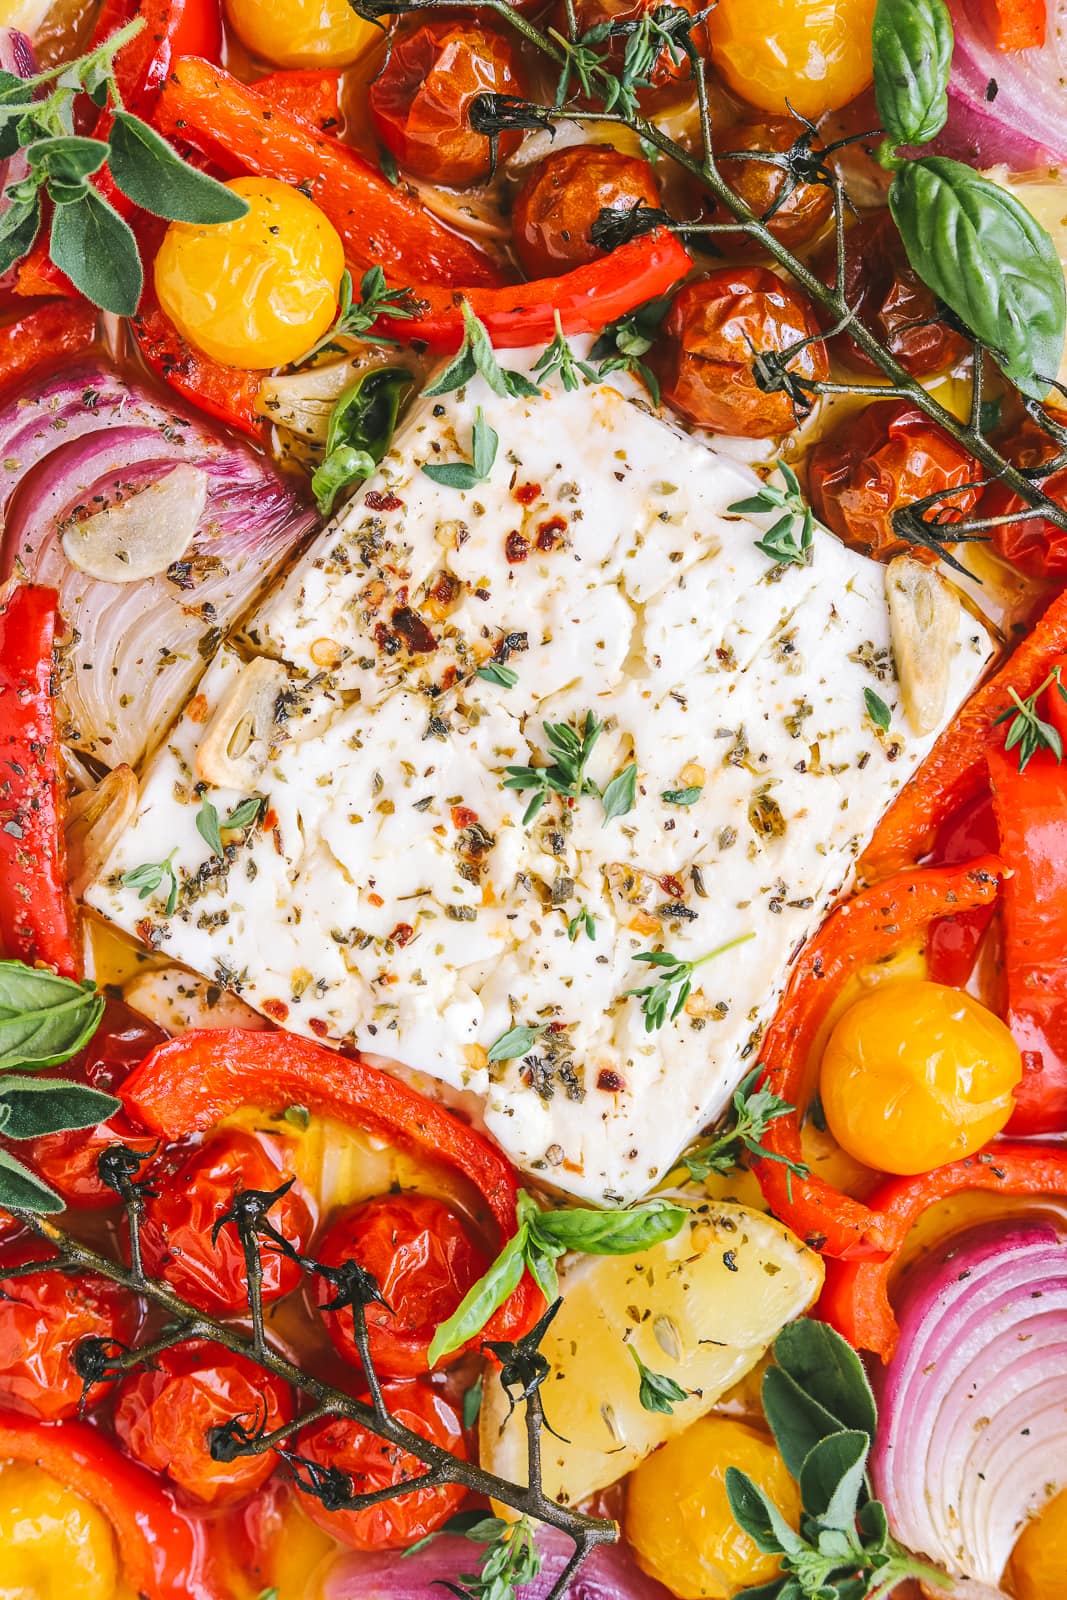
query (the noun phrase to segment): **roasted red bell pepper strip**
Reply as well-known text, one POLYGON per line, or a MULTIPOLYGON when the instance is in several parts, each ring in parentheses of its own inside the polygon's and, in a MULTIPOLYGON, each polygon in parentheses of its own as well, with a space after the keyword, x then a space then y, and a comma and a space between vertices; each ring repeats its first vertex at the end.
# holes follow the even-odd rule
POLYGON ((36 370, 53 364, 90 347, 96 337, 98 313, 83 300, 51 302, 24 313, 16 320, 0 327, 0 392, 20 384, 36 370))
POLYGON ((446 285, 491 286, 503 281, 499 268, 480 250, 443 226, 421 203, 390 183, 356 151, 327 134, 310 134, 306 122, 272 106, 269 98, 206 61, 190 56, 176 61, 158 102, 156 118, 159 129, 192 145, 229 176, 251 172, 300 186, 331 220, 342 239, 349 264, 358 272, 379 264, 391 280, 403 285, 425 281, 446 285))
POLYGON ((54 714, 53 652, 58 596, 54 589, 12 583, 0 591, 0 945, 7 956, 52 967, 63 976, 76 977, 80 966, 75 954, 73 910, 67 893, 65 847, 60 807, 60 753, 54 714))
POLYGON ((256 399, 264 372, 223 366, 190 346, 155 300, 150 290, 146 290, 140 309, 130 324, 140 351, 149 366, 180 394, 211 415, 257 440, 262 438, 264 422, 256 409, 256 399))
POLYGON ((1067 769, 1048 748, 1037 751, 1021 773, 1018 750, 1008 751, 994 741, 987 753, 1002 859, 1009 873, 1003 888, 1003 974, 1005 986, 1004 1015, 1023 1057, 1023 1079, 1015 1091, 1016 1107, 1007 1131, 1019 1136, 1067 1131, 1067 769))
POLYGON ((554 337, 556 311, 566 336, 599 331, 610 322, 670 290, 693 267, 691 258, 678 239, 664 230, 622 246, 599 259, 561 276, 495 289, 475 288, 460 292, 421 287, 416 291, 428 308, 418 320, 392 323, 386 317, 377 330, 407 340, 418 338, 437 351, 457 349, 463 337, 461 302, 465 298, 487 329, 495 347, 512 348, 548 342, 554 337))
POLYGON ((336 70, 281 70, 257 80, 252 87, 273 106, 316 127, 321 132, 337 132, 341 119, 339 97, 340 75, 336 70))
MULTIPOLYGON (((155 1049, 118 1090, 130 1115, 148 1130, 169 1141, 206 1130, 228 1114, 246 1105, 277 1113, 294 1104, 364 1129, 455 1167, 478 1189, 504 1240, 516 1233, 517 1177, 507 1160, 486 1138, 444 1108, 358 1057, 353 1058, 290 1033, 226 1029, 190 1032, 155 1049)), ((486 1338, 515 1338, 530 1327, 543 1308, 543 1301, 528 1274, 487 1326, 486 1338)))
POLYGON ((1047 0, 993 0, 992 7, 995 45, 998 50, 1007 53, 1045 45, 1047 25, 1047 0))
POLYGON ((50 1425, 12 1412, 0 1411, 0 1460, 32 1463, 100 1509, 113 1526, 122 1568, 123 1591, 157 1600, 224 1600, 223 1589, 213 1571, 208 1552, 208 1525, 182 1512, 159 1478, 126 1457, 99 1429, 75 1420, 50 1425))
MULTIPOLYGON (((1000 862, 988 856, 963 866, 921 869, 899 875, 854 896, 832 912, 795 963, 779 1010, 761 1045, 760 1055, 767 1068, 760 1083, 796 1107, 792 1114, 775 1119, 762 1138, 765 1146, 777 1155, 798 1163, 802 1160, 801 1123, 809 1061, 816 1038, 845 981, 860 968, 884 959, 936 918, 991 903, 997 893, 1000 862)), ((839 1192, 816 1174, 800 1179, 781 1162, 763 1159, 755 1163, 756 1175, 773 1212, 813 1247, 830 1256, 852 1258, 882 1253, 891 1246, 878 1209, 839 1192)))
POLYGON ((1018 647, 992 678, 972 695, 885 814, 860 862, 860 869, 868 881, 902 869, 927 854, 939 826, 986 785, 985 755, 997 719, 1010 704, 1009 685, 1024 699, 1038 688, 1057 659, 1067 651, 1067 589, 1057 595, 1018 647))
MULTIPOLYGON (((926 950, 928 973, 931 980, 953 987, 963 987, 972 973, 980 944, 996 909, 992 904, 940 920, 930 926, 926 950)), ((987 790, 970 801, 940 829, 928 865, 954 865, 997 852, 999 838, 991 793, 987 790)))
POLYGON ((989 1191, 1005 1197, 1067 1196, 1067 1147, 996 1141, 976 1155, 917 1176, 890 1179, 871 1195, 869 1204, 878 1213, 888 1253, 880 1260, 826 1261, 827 1276, 816 1314, 831 1323, 856 1349, 868 1350, 889 1361, 899 1333, 889 1296, 890 1281, 910 1229, 932 1205, 964 1191, 989 1191))

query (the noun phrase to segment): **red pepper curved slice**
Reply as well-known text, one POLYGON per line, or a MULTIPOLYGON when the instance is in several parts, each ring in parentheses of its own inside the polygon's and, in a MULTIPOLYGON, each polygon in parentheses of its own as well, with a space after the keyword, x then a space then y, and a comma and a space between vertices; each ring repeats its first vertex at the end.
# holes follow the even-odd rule
MULTIPOLYGON (((131 1115, 166 1141, 209 1129, 227 1114, 247 1105, 279 1113, 292 1103, 405 1144, 436 1160, 450 1163, 478 1188, 505 1241, 516 1232, 517 1178, 509 1162, 487 1139, 447 1110, 362 1059, 350 1057, 290 1033, 227 1029, 192 1031, 155 1049, 118 1091, 131 1115)), ((510 1339, 528 1330, 543 1308, 543 1299, 528 1274, 486 1327, 486 1338, 510 1339)))
POLYGON ((976 1155, 918 1176, 890 1179, 870 1196, 870 1205, 878 1214, 887 1253, 881 1260, 826 1261, 827 1275, 817 1314, 829 1322, 857 1349, 869 1350, 888 1362, 896 1345, 899 1329, 890 1303, 889 1286, 897 1259, 912 1227, 931 1205, 964 1191, 985 1191, 1007 1196, 1067 1196, 1067 1147, 996 1141, 976 1155))
MULTIPOLYGON (((798 1108, 773 1122, 762 1139, 767 1149, 794 1162, 801 1162, 801 1104, 812 1047, 832 1004, 847 979, 861 967, 888 957, 913 934, 941 916, 993 903, 1002 866, 996 857, 985 857, 962 866, 922 869, 899 875, 854 896, 834 910, 797 959, 778 1012, 760 1047, 767 1069, 760 1083, 798 1108)), ((841 1193, 817 1175, 799 1179, 780 1162, 763 1159, 754 1164, 757 1178, 773 1212, 813 1247, 830 1257, 864 1257, 886 1252, 893 1244, 877 1206, 841 1193)))
POLYGON ((997 50, 1007 53, 1043 46, 1046 40, 1047 20, 1047 0, 993 0, 994 40, 997 50))
POLYGON ((264 420, 256 408, 256 400, 264 372, 221 365, 191 346, 159 306, 150 290, 146 290, 139 310, 129 325, 145 361, 167 384, 206 412, 258 441, 262 439, 264 420))
POLYGON ((282 109, 292 116, 301 118, 322 132, 336 132, 341 120, 339 97, 340 74, 337 70, 317 69, 290 69, 277 71, 257 80, 252 87, 275 107, 282 109))
POLYGON ((68 894, 59 787, 60 755, 53 705, 53 651, 58 595, 52 588, 12 584, 0 591, 0 942, 7 956, 52 967, 63 976, 76 977, 79 970, 74 944, 74 917, 68 894))
POLYGON ((463 333, 461 301, 465 298, 487 329, 496 348, 513 348, 549 342, 555 335, 554 314, 558 310, 563 331, 567 336, 597 331, 645 302, 667 293, 692 267, 692 258, 674 235, 659 229, 565 275, 495 289, 475 288, 452 292, 421 286, 416 291, 429 310, 417 320, 392 324, 386 317, 378 326, 379 330, 408 341, 415 336, 437 351, 458 349, 463 333))
POLYGON ((77 1421, 49 1424, 0 1410, 0 1460, 33 1463, 97 1507, 109 1520, 115 1532, 125 1583, 130 1592, 160 1600, 225 1600, 223 1590, 209 1567, 207 1525, 183 1514, 157 1477, 126 1457, 99 1429, 77 1421))
POLYGON ((972 695, 885 814, 859 864, 866 879, 881 877, 914 863, 929 850, 937 828, 962 805, 981 791, 986 779, 985 755, 997 718, 1009 705, 1008 686, 1025 699, 1044 679, 1057 658, 1067 652, 1067 590, 1060 591, 1011 656, 989 680, 972 695))
POLYGON ((297 185, 329 218, 341 236, 350 265, 359 271, 379 264, 389 278, 407 285, 425 280, 444 285, 492 286, 501 282, 501 271, 482 251, 441 224, 422 204, 391 184, 357 152, 330 135, 310 132, 305 121, 273 106, 267 97, 204 60, 188 55, 175 62, 157 105, 156 120, 160 130, 192 145, 229 176, 250 172, 297 185))
MULTIPOLYGON (((933 981, 960 988, 965 986, 973 970, 980 945, 994 914, 995 906, 987 905, 978 909, 938 920, 929 930, 926 952, 929 978, 933 981)), ((971 861, 982 855, 998 853, 999 839, 991 794, 985 789, 952 817, 939 831, 928 865, 948 865, 971 861)))
POLYGON ((40 367, 51 367, 60 359, 86 349, 95 341, 97 326, 97 311, 83 300, 73 301, 56 301, 39 307, 0 327, 0 392, 21 383, 40 367))

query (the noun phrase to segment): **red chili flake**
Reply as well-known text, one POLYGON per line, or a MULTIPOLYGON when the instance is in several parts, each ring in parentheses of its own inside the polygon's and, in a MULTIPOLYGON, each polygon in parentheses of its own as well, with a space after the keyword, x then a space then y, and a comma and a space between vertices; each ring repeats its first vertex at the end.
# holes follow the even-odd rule
POLYGON ((536 543, 539 550, 546 552, 559 548, 564 542, 564 535, 568 525, 567 519, 558 515, 539 523, 536 543))
POLYGON ((262 1002, 262 1010, 275 1022, 282 1024, 286 1021, 289 1014, 289 1005, 281 1000, 267 999, 262 1002))
POLYGON ((453 826, 458 830, 468 827, 478 820, 478 814, 473 810, 464 806, 458 805, 451 807, 451 818, 453 826))
POLYGON ((364 498, 364 505, 371 510, 380 511, 392 511, 402 509, 404 502, 391 492, 369 491, 364 498))
POLYGON ((271 806, 266 812, 262 820, 262 827, 264 831, 272 831, 278 827, 279 823, 279 816, 271 806))
POLYGON ((535 502, 542 494, 541 484, 532 482, 519 485, 512 491, 513 496, 521 505, 529 505, 535 502))
POLYGON ((597 1087, 604 1091, 613 1093, 621 1091, 625 1086, 623 1078, 616 1072, 610 1069, 603 1069, 598 1073, 597 1087))
POLYGON ((403 948, 410 941, 414 934, 413 925, 401 922, 395 926, 390 935, 391 941, 403 948))
POLYGON ((371 905, 380 908, 384 903, 384 899, 376 893, 373 892, 368 894, 368 900, 371 905))
POLYGON ((678 878, 668 873, 658 879, 659 886, 672 900, 679 901, 685 898, 685 887, 678 878))
POLYGON ((391 620, 396 631, 402 636, 411 652, 415 654, 427 654, 437 650, 437 641, 431 630, 417 613, 409 607, 401 606, 393 612, 391 620))
POLYGON ((525 536, 516 530, 508 534, 505 543, 505 552, 507 561, 511 564, 518 564, 524 562, 527 558, 529 547, 529 543, 525 536))
POLYGON ((326 1021, 316 1018, 308 1018, 307 1023, 308 1027, 317 1038, 324 1038, 330 1033, 329 1025, 326 1021))

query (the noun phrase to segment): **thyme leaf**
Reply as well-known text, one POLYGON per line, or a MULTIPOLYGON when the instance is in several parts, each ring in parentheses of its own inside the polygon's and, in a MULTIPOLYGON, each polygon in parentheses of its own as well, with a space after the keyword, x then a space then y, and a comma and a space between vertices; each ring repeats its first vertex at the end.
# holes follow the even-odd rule
POLYGON ((694 959, 685 959, 662 950, 642 952, 634 956, 634 960, 657 968, 655 978, 646 986, 624 990, 625 997, 640 998, 646 1033, 656 1031, 669 1020, 676 1020, 683 1010, 692 990, 692 975, 703 964, 754 938, 755 934, 751 932, 739 936, 694 959))
POLYGON ((1043 748, 1052 752, 1058 764, 1063 758, 1063 742, 1058 728, 1040 716, 1037 709, 1038 701, 1045 691, 1054 687, 1063 700, 1067 702, 1067 688, 1061 680, 1061 668, 1057 665, 1030 696, 1023 701, 1014 688, 1007 688, 1014 707, 1006 710, 994 720, 994 726, 1009 723, 1004 743, 1005 750, 1019 749, 1019 772, 1023 773, 1034 755, 1043 748))
POLYGON ((773 1122, 793 1112, 795 1107, 772 1091, 756 1087, 765 1069, 760 1062, 742 1081, 734 1092, 727 1121, 711 1138, 685 1154, 682 1161, 694 1181, 703 1182, 713 1173, 728 1175, 737 1170, 745 1155, 781 1162, 797 1177, 805 1178, 809 1168, 766 1149, 762 1142, 767 1130, 773 1122))

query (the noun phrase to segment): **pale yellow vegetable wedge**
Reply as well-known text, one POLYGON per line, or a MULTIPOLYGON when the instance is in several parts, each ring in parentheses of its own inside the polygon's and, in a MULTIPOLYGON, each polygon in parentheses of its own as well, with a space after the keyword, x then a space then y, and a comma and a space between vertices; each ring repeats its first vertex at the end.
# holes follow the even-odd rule
MULTIPOLYGON (((544 1431, 542 1449, 545 1493, 570 1505, 619 1479, 650 1452, 706 1412, 757 1363, 781 1327, 810 1307, 824 1280, 822 1261, 779 1222, 748 1207, 676 1193, 670 1197, 691 1208, 691 1218, 675 1238, 634 1257, 580 1257, 561 1274, 563 1304, 541 1347, 553 1370, 541 1390, 546 1417, 562 1439, 544 1431), (672 1379, 692 1394, 669 1415, 643 1410, 639 1398, 639 1375, 627 1343, 631 1343, 647 1367, 672 1379)), ((498 1381, 487 1374, 480 1426, 481 1459, 490 1471, 526 1483, 526 1441, 521 1406, 508 1418, 508 1402, 498 1381)))

